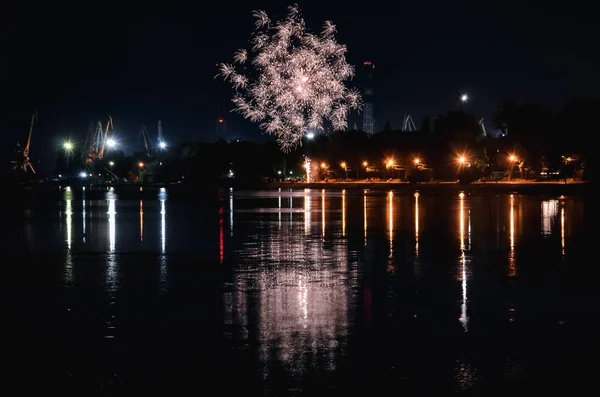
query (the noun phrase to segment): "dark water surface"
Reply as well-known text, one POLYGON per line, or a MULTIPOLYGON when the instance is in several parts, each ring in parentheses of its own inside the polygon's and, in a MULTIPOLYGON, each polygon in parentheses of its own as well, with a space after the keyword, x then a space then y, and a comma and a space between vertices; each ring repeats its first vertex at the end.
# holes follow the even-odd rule
POLYGON ((507 392, 575 391, 593 384, 599 366, 598 274, 588 197, 539 197, 515 195, 396 195, 386 192, 295 190, 207 192, 207 200, 170 195, 169 188, 128 194, 113 190, 91 193, 75 187, 62 189, 54 198, 22 202, 14 207, 5 228, 10 254, 3 261, 6 314, 3 322, 10 335, 4 340, 14 375, 5 385, 18 384, 21 390, 41 387, 47 392, 146 391, 206 393, 299 394, 368 392, 419 395, 475 394, 500 396, 507 392))

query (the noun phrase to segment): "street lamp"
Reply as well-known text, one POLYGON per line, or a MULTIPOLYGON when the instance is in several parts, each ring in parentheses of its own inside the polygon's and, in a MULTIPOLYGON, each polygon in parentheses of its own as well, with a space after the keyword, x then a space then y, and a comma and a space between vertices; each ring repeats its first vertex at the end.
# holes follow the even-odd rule
POLYGON ((347 166, 346 162, 341 162, 340 165, 345 171, 346 177, 347 180, 348 178, 348 173, 347 166))
POLYGON ((514 162, 518 160, 518 158, 513 154, 512 153, 509 157, 509 160, 512 162, 514 162))
POLYGON ((367 161, 363 161, 363 166, 366 168, 368 166, 368 162, 367 161))
POLYGON ((315 135, 315 133, 313 132, 309 132, 306 134, 306 138, 310 140, 314 139, 315 135))
POLYGON ((461 102, 464 103, 468 101, 468 99, 469 99, 467 94, 462 94, 460 97, 461 102))
POLYGON ((466 158, 464 156, 460 156, 458 159, 458 161, 461 165, 465 163, 466 162, 466 158))
POLYGON ((70 141, 65 141, 63 144, 63 146, 64 150, 69 151, 73 150, 74 146, 72 142, 70 141))
POLYGON ((144 167, 144 163, 143 162, 139 162, 138 165, 139 168, 143 168, 144 167))
POLYGON ((166 149, 167 145, 167 143, 163 141, 160 141, 159 144, 159 148, 162 149, 166 149))
POLYGON ((110 148, 114 148, 112 147, 116 146, 116 141, 114 139, 110 138, 106 141, 106 145, 110 148))
POLYGON ((113 167, 115 163, 113 161, 109 161, 109 166, 112 167, 113 167))
POLYGON ((419 158, 415 158, 414 161, 415 165, 419 166, 418 165, 420 164, 420 160, 419 158))

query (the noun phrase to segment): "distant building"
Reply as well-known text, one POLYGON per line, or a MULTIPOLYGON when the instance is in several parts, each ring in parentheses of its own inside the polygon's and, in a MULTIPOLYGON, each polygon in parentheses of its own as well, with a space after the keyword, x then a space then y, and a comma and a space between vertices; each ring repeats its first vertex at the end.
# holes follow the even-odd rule
POLYGON ((363 131, 369 134, 373 134, 375 131, 375 124, 373 112, 374 90, 373 85, 373 73, 375 66, 371 61, 365 61, 363 65, 362 78, 362 93, 364 106, 363 113, 363 131))

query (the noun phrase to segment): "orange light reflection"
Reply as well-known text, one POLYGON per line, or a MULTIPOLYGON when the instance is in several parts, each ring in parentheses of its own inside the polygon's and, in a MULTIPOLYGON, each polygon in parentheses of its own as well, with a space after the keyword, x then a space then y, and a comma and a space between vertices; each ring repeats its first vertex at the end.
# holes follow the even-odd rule
POLYGON ((366 190, 364 192, 363 203, 363 207, 364 227, 364 244, 366 247, 367 243, 367 199, 366 190))
POLYGON ((415 251, 414 268, 414 272, 416 276, 420 275, 419 251, 419 196, 420 196, 418 192, 415 192, 414 196, 415 198, 415 251))
MULTIPOLYGON (((465 217, 464 198, 464 194, 459 195, 460 199, 459 218, 460 247, 461 251, 460 260, 460 270, 459 277, 461 280, 462 297, 461 298, 461 315, 459 318, 465 332, 468 331, 467 296, 467 263, 466 252, 467 248, 465 244, 465 217)), ((470 218, 469 223, 470 225, 470 218)))
POLYGON ((139 236, 140 238, 140 242, 143 242, 144 221, 143 219, 144 217, 143 206, 143 202, 140 198, 139 207, 139 216, 140 232, 139 236))
POLYGON ((345 190, 342 190, 342 236, 344 236, 345 238, 346 232, 346 199, 345 190))
POLYGON ((565 252, 565 212, 564 203, 561 209, 561 254, 564 258, 565 252))
POLYGON ((388 195, 389 204, 388 205, 388 212, 389 234, 389 246, 390 244, 389 253, 389 258, 393 258, 393 233, 394 223, 393 225, 394 217, 394 213, 393 202, 394 196, 392 191, 390 191, 388 195))
POLYGON ((510 198, 510 204, 509 225, 509 229, 510 233, 509 237, 510 247, 508 261, 508 276, 512 277, 516 275, 515 250, 515 225, 514 202, 514 197, 511 193, 510 198))

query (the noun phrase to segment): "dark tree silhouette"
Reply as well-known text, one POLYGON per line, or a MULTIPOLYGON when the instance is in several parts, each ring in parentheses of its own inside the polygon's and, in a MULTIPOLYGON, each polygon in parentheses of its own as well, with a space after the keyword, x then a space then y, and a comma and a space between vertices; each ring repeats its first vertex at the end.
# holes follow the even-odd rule
POLYGON ((384 126, 383 131, 387 132, 391 132, 392 131, 392 127, 390 122, 391 121, 387 120, 384 126))

